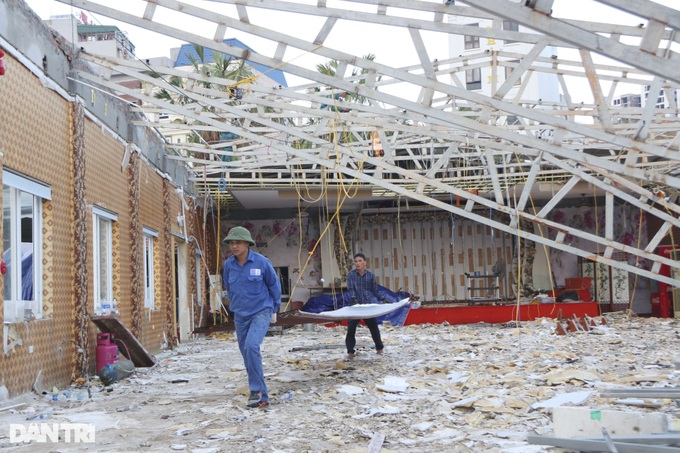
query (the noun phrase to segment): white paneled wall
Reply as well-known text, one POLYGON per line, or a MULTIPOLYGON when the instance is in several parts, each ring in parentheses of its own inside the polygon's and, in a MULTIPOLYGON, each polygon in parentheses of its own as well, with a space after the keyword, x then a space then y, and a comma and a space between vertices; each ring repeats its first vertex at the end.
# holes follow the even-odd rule
MULTIPOLYGON (((501 297, 508 297, 508 274, 511 268, 511 237, 493 230, 485 225, 462 219, 456 219, 453 228, 449 219, 441 217, 430 219, 399 221, 395 214, 394 221, 371 222, 370 218, 364 218, 359 224, 353 236, 353 252, 363 252, 367 257, 369 270, 375 273, 379 284, 395 291, 400 289, 420 296, 422 300, 463 300, 466 296, 465 288, 466 282, 464 274, 478 272, 483 275, 492 273, 492 267, 501 256, 507 264, 505 278, 501 278, 501 297)), ((378 219, 385 220, 384 215, 378 219)))

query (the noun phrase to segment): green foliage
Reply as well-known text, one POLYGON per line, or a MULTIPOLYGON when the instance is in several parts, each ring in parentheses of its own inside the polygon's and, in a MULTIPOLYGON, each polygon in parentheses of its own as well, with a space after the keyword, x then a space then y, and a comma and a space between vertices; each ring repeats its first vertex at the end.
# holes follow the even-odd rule
MULTIPOLYGON (((206 79, 201 82, 201 86, 206 89, 227 92, 232 87, 237 86, 239 82, 253 77, 253 73, 243 59, 232 57, 219 52, 213 52, 213 62, 205 63, 206 55, 206 48, 195 44, 196 56, 189 55, 189 59, 193 67, 193 73, 203 75, 206 79), (229 80, 235 82, 232 84, 213 83, 208 79, 209 77, 229 80)), ((183 93, 186 85, 186 78, 179 76, 171 76, 167 82, 177 90, 162 89, 153 95, 158 99, 162 99, 173 104, 183 105, 194 101, 183 93)), ((220 141, 220 131, 200 131, 188 137, 189 143, 215 143, 220 141)), ((215 111, 213 107, 205 105, 203 111, 215 111)), ((198 120, 188 126, 204 124, 198 120)), ((215 95, 215 99, 223 98, 223 95, 215 95)), ((232 99, 232 104, 238 101, 232 99)), ((160 77, 157 73, 154 77, 160 77)))

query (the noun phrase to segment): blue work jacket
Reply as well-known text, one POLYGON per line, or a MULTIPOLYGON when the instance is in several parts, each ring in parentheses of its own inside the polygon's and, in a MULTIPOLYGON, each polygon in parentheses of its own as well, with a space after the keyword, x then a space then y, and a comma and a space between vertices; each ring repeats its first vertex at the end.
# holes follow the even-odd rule
POLYGON ((281 303, 281 285, 277 275, 269 259, 259 253, 249 250, 246 262, 242 266, 234 255, 225 260, 223 272, 223 284, 228 294, 230 310, 236 315, 246 317, 251 316, 267 308, 277 312, 281 303))

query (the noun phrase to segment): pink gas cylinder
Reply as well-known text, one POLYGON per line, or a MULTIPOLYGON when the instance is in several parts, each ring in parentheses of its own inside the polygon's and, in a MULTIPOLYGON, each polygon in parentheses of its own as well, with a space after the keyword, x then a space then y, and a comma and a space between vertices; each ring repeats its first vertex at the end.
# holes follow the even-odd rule
POLYGON ((112 340, 112 336, 108 333, 99 333, 97 336, 96 359, 96 367, 97 373, 108 364, 113 364, 119 361, 118 349, 117 345, 112 340))

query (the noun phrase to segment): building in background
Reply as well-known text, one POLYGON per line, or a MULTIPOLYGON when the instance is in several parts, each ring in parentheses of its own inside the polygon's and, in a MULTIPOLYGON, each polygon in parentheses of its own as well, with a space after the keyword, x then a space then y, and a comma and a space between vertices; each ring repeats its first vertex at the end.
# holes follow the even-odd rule
POLYGON ((68 41, 76 44, 89 52, 107 56, 112 56, 125 59, 130 59, 135 58, 135 46, 129 39, 127 33, 112 25, 102 25, 90 24, 85 13, 81 12, 79 17, 74 15, 63 15, 53 16, 45 22, 48 26, 58 32, 68 41))
MULTIPOLYGON (((656 108, 661 109, 678 109, 678 90, 674 89, 661 89, 656 99, 652 98, 656 103, 656 108)), ((641 97, 643 106, 647 104, 650 99, 650 94, 651 86, 646 84, 643 88, 643 92, 641 97)))
POLYGON ((620 96, 614 99, 613 100, 613 105, 617 107, 642 107, 642 96, 639 94, 635 94, 629 93, 620 96))
MULTIPOLYGON (((471 31, 469 35, 449 35, 449 58, 459 57, 466 68, 459 76, 460 83, 468 90, 477 91, 486 96, 494 96, 506 81, 513 78, 513 70, 533 49, 534 45, 515 41, 510 39, 504 40, 485 38, 471 31)), ((509 81, 512 85, 505 90, 502 96, 505 99, 515 99, 520 93, 523 99, 534 100, 537 105, 560 101, 559 81, 556 75, 536 72, 527 81, 526 76, 509 81)), ((512 21, 496 19, 481 20, 460 16, 448 15, 447 19, 449 24, 467 26, 480 29, 495 28, 513 32, 531 33, 531 30, 512 21)), ((535 65, 550 66, 549 59, 557 57, 557 48, 548 45, 540 52, 540 56, 534 61, 535 65)))

